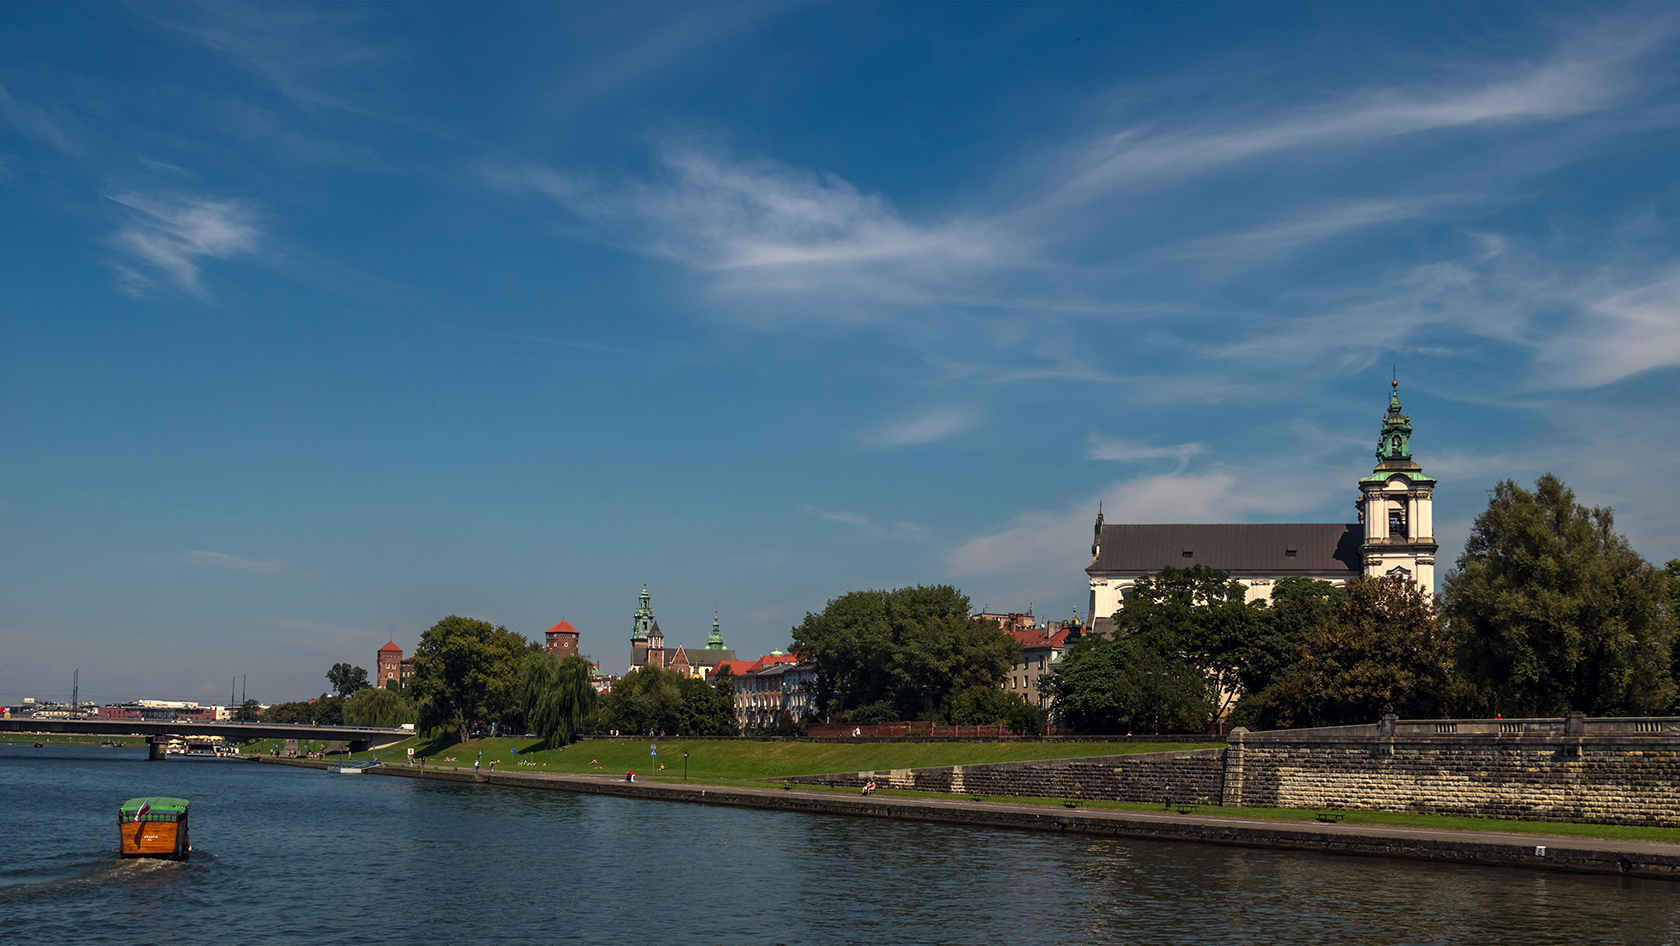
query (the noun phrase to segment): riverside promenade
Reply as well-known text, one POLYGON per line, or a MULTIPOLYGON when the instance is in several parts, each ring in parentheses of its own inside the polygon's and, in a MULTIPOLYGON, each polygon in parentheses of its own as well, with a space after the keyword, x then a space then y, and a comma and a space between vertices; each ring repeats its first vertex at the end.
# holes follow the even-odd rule
MULTIPOLYGON (((1680 844, 1645 841, 1338 823, 1283 822, 1224 816, 1211 807, 1208 814, 1050 807, 999 800, 974 801, 971 796, 904 798, 775 787, 742 787, 648 781, 626 782, 622 776, 541 772, 476 772, 458 769, 382 764, 364 774, 605 795, 641 799, 835 815, 897 819, 1165 841, 1192 842, 1472 864, 1513 866, 1587 873, 1607 873, 1680 880, 1680 844)), ((261 763, 325 769, 332 763, 309 760, 261 758, 261 763)))

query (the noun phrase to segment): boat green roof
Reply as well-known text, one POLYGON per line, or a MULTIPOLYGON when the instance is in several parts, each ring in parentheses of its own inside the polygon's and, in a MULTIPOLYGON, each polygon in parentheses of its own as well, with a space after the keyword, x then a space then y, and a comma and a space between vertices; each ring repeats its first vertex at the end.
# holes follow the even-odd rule
POLYGON ((141 797, 128 800, 121 806, 120 811, 125 813, 137 811, 144 806, 148 806, 153 811, 170 811, 185 813, 190 803, 183 799, 167 797, 141 797))

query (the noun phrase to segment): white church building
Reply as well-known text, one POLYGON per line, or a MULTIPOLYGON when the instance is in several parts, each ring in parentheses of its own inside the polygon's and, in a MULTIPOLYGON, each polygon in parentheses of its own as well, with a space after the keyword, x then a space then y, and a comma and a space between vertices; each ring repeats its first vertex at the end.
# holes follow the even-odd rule
POLYGON ((1088 573, 1090 589, 1088 624, 1098 634, 1112 631, 1112 615, 1122 607, 1137 580, 1169 566, 1187 568, 1197 564, 1228 572, 1247 588, 1248 600, 1269 599, 1274 581, 1297 575, 1343 585, 1352 577, 1398 574, 1411 578, 1427 593, 1433 594, 1436 545, 1433 535, 1432 494, 1436 481, 1423 475, 1410 450, 1411 423, 1402 410, 1396 380, 1381 431, 1373 473, 1358 480, 1359 523, 1175 524, 1105 524, 1099 511, 1088 573))

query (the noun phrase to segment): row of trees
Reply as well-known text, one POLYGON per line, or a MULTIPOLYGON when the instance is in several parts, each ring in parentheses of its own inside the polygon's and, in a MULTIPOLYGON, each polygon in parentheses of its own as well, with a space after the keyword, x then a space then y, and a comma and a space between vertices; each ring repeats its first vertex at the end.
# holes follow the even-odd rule
POLYGON ((1530 492, 1507 480, 1495 488, 1437 602, 1402 577, 1355 579, 1345 588, 1298 577, 1277 582, 1270 602, 1245 603, 1245 590, 1225 573, 1201 567, 1164 570, 1140 581, 1116 617, 1113 637, 1082 639, 1071 648, 1060 672, 1046 685, 1062 723, 1086 730, 1201 731, 1226 708, 1219 700, 1246 693, 1231 715, 1235 724, 1271 728, 1367 722, 1389 712, 1413 718, 1446 715, 1558 716, 1577 709, 1594 716, 1674 713, 1679 670, 1672 647, 1680 605, 1680 560, 1656 570, 1616 534, 1610 509, 1582 507, 1562 482, 1547 474, 1530 492))

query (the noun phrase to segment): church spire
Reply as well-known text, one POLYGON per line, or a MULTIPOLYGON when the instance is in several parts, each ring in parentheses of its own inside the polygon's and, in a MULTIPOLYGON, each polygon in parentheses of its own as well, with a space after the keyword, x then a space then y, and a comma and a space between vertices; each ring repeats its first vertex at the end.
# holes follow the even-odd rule
POLYGON ((639 603, 634 615, 632 640, 639 642, 646 641, 656 624, 650 605, 650 596, 645 584, 639 598, 639 603))
POLYGON ((1391 383, 1391 400, 1381 428, 1376 456, 1378 461, 1377 470, 1403 469, 1416 470, 1421 468, 1413 461, 1409 444, 1412 428, 1409 418, 1403 411, 1398 394, 1398 382, 1396 378, 1391 383))
POLYGON ((707 640, 706 649, 711 650, 717 650, 726 649, 721 635, 719 613, 714 610, 714 619, 711 632, 707 640))

